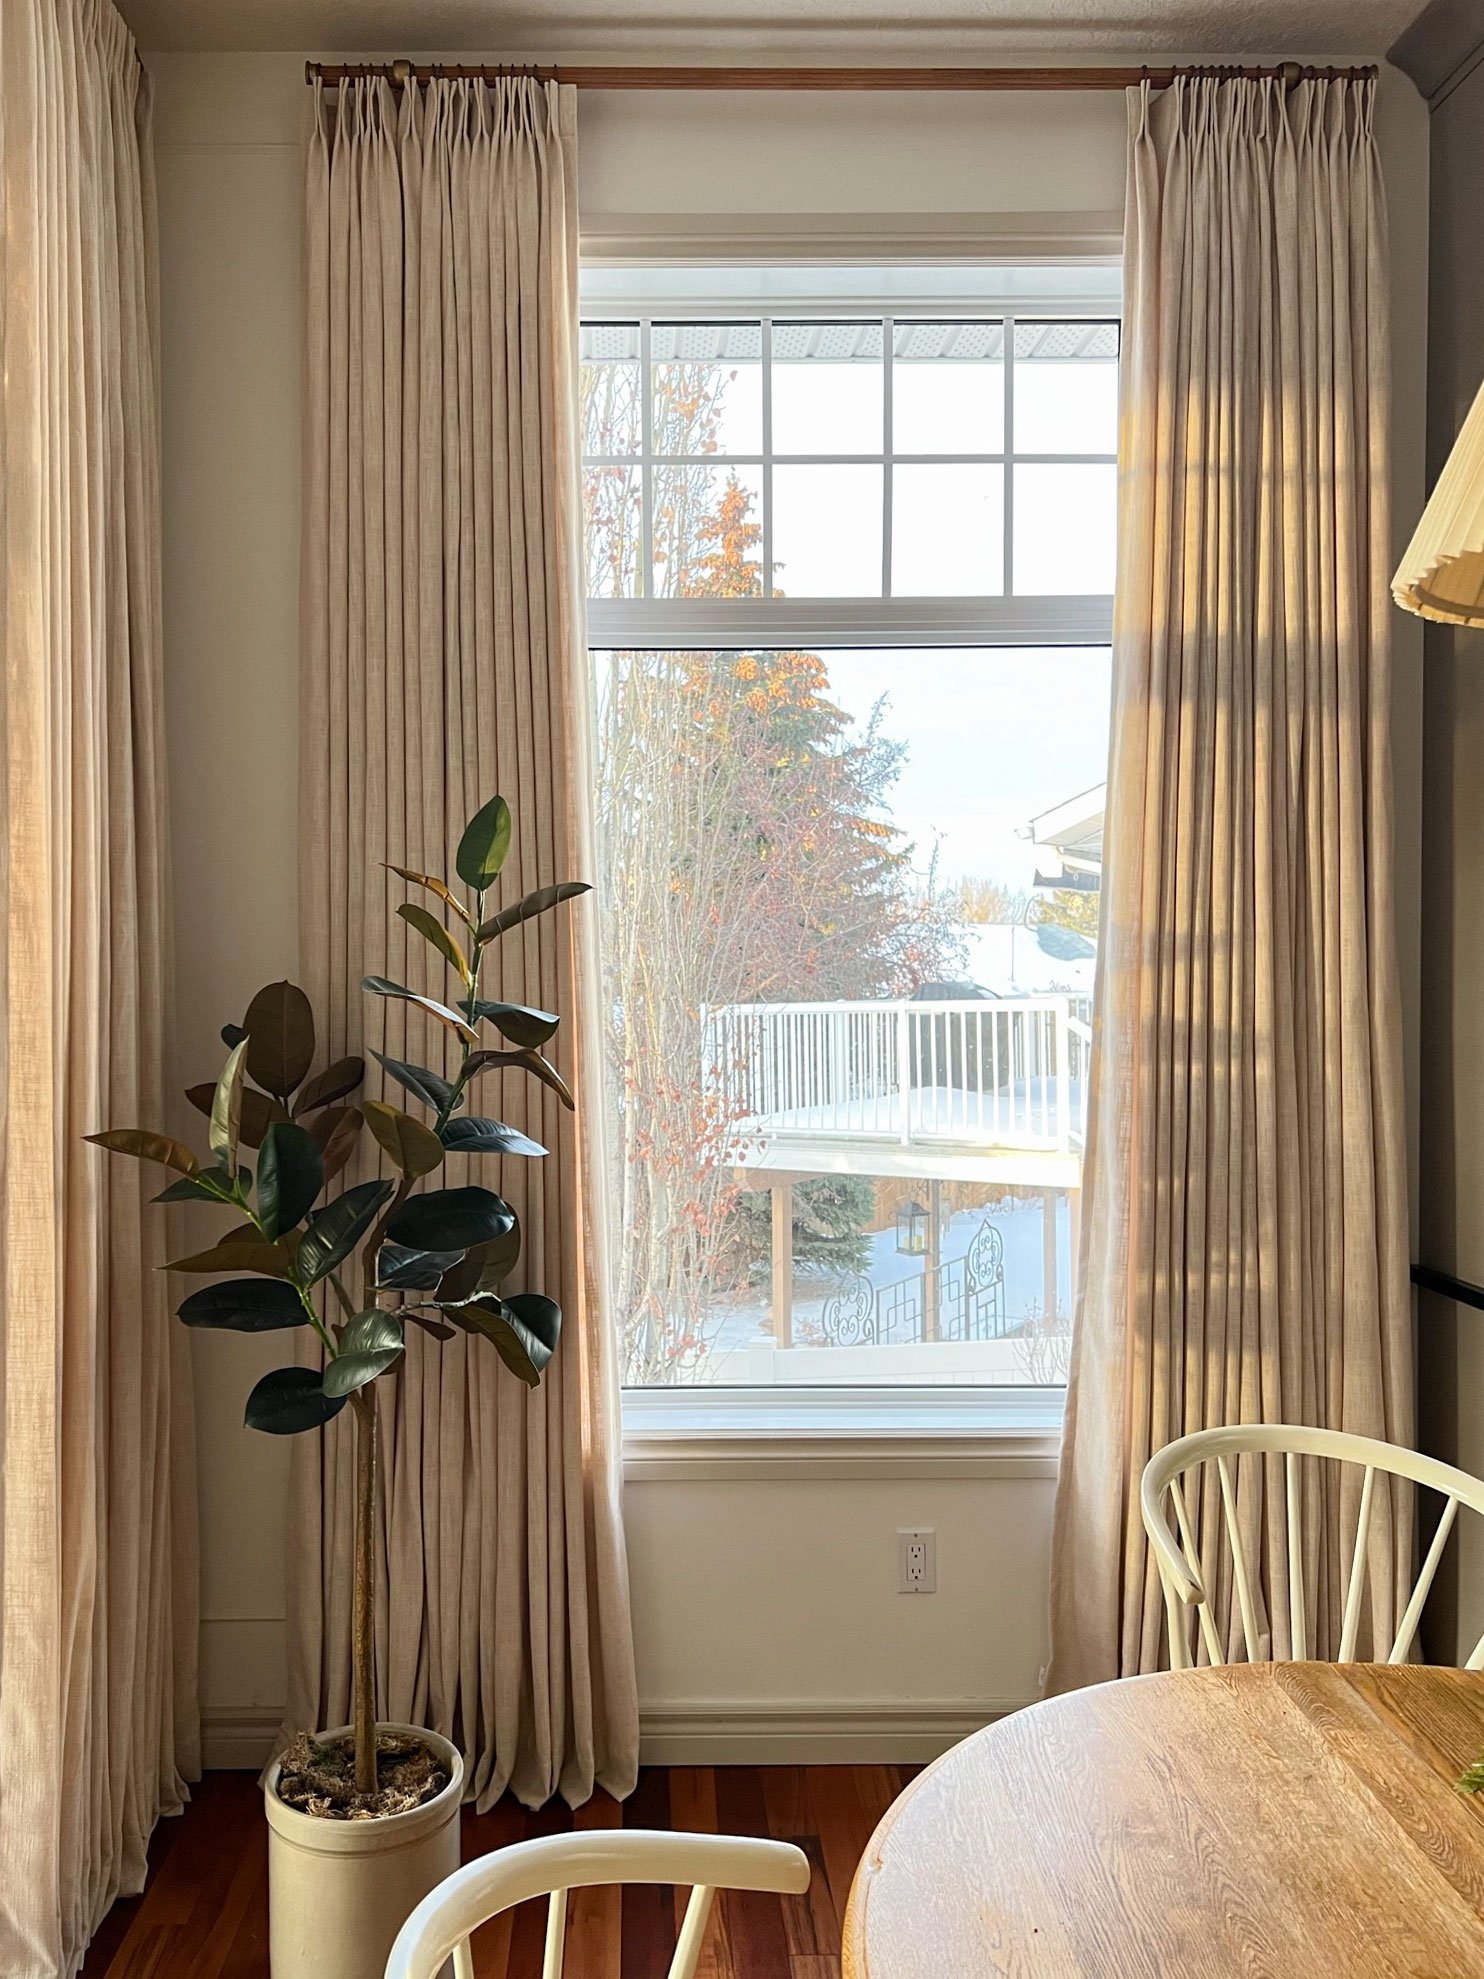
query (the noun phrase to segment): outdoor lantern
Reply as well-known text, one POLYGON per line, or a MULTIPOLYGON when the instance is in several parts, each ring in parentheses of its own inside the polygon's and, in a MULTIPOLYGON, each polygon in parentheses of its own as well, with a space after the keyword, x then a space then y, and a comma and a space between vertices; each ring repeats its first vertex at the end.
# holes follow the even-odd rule
POLYGON ((899 1253, 911 1255, 924 1255, 927 1248, 928 1211, 919 1201, 909 1199, 898 1211, 896 1220, 897 1238, 896 1248, 899 1253))
POLYGON ((1426 618, 1462 624, 1484 624, 1484 391, 1481 387, 1422 515, 1416 531, 1393 579, 1393 595, 1400 606, 1426 618))

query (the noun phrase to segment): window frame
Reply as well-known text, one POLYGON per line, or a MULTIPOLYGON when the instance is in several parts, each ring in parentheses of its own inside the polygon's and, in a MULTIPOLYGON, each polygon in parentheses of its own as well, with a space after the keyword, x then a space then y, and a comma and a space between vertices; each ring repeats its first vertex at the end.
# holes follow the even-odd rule
MULTIPOLYGON (((1108 646, 1112 639, 1112 594, 893 597, 889 594, 891 553, 889 479, 893 463, 1000 462, 1004 467, 1004 576, 1013 584, 1013 464, 1116 464, 1116 455, 1016 455, 1013 444, 1014 332, 1016 320, 1122 320, 1122 300, 1098 289, 999 296, 933 293, 908 304, 899 291, 841 296, 822 287, 819 296, 655 296, 641 287, 580 300, 580 320, 641 324, 641 448, 624 456, 584 456, 582 465, 684 466, 690 457, 653 455, 650 445, 650 326, 653 322, 760 321, 767 357, 773 322, 783 317, 882 322, 885 408, 881 453, 845 456, 771 455, 766 388, 763 455, 709 455, 689 464, 760 465, 861 461, 883 465, 883 595, 848 598, 675 599, 647 595, 652 572, 648 479, 643 480, 644 524, 638 559, 646 596, 586 599, 586 646, 590 652, 749 648, 760 650, 1108 646), (894 324, 957 319, 994 320, 1004 323, 1005 447, 995 455, 892 455, 890 414, 894 324)), ((763 1387, 729 1384, 660 1387, 620 1386, 625 1474, 638 1482, 706 1471, 720 1478, 924 1475, 935 1451, 946 1475, 979 1476, 977 1450, 996 1449, 991 1465, 1026 1464, 1026 1475, 1053 1474, 1066 1387, 898 1384, 763 1387)), ((1072 250, 1064 260, 1044 255, 1059 271, 1105 261, 1072 250)), ((764 565, 771 584, 771 503, 765 502, 764 565)), ((857 264, 871 261, 863 240, 849 259, 857 264)), ((982 266, 1010 258, 985 254, 982 266)))

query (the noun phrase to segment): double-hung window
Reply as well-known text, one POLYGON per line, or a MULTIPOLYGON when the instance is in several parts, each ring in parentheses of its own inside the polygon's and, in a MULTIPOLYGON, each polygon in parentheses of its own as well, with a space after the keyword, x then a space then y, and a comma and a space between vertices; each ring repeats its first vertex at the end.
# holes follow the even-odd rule
POLYGON ((595 674, 611 1246, 623 1378, 628 1387, 801 1393, 825 1388, 1054 1387, 1065 1379, 1087 1099, 1108 721, 1119 329, 1116 269, 1008 267, 587 270, 581 332, 590 643, 595 674))

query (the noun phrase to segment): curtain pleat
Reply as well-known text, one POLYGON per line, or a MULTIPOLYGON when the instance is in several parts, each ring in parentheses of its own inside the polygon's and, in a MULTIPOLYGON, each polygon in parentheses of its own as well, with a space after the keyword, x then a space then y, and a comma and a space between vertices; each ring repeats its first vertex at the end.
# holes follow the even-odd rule
MULTIPOLYGON (((1385 219, 1370 82, 1206 79, 1130 92, 1118 580, 1101 953, 1083 1215, 1084 1263, 1053 1545, 1053 1689, 1161 1667, 1167 1656, 1163 1602, 1138 1511, 1138 1482, 1151 1452, 1188 1431, 1233 1421, 1293 1421, 1411 1442, 1413 1406, 1399 994, 1394 949, 1389 715, 1387 448, 1389 369, 1385 219)), ((1335 1653, 1358 1513, 1359 1476, 1306 1461, 1301 1471, 1311 1653, 1335 1653)), ((1236 1478, 1243 1547, 1260 1572, 1264 1647, 1290 1654, 1283 1467, 1252 1457, 1236 1478)), ((1411 1500, 1378 1484, 1365 1642, 1390 1642, 1411 1558, 1411 1500)), ((1215 1473, 1195 1489, 1190 1513, 1234 1657, 1244 1654, 1215 1473)))
POLYGON ((48 1979, 77 1970, 90 1934, 115 1896, 142 1888, 149 1831, 197 1773, 195 1479, 185 1337, 169 1316, 162 1214, 150 1206, 163 1172, 105 1155, 82 1137, 107 1126, 158 1125, 166 1118, 162 1066, 170 959, 161 658, 156 242, 149 86, 122 20, 100 0, 7 0, 0 18, 0 164, 4 188, 0 299, 0 643, 0 973, 0 1970, 10 1979, 48 1979))
MULTIPOLYGON (((512 806, 516 832, 499 899, 593 872, 591 705, 584 627, 577 427, 575 94, 528 80, 436 82, 399 91, 376 79, 315 96, 306 190, 306 431, 303 577, 300 915, 302 972, 334 1054, 370 1047, 440 1065, 439 1029, 359 991, 362 974, 377 971, 442 995, 447 987, 394 909, 406 892, 385 862, 443 874, 465 820, 497 790, 512 806)), ((566 1319, 559 1349, 539 1390, 524 1390, 484 1341, 411 1339, 403 1373, 379 1388, 383 1442, 377 1696, 383 1717, 432 1725, 460 1743, 477 1805, 487 1808, 509 1784, 526 1803, 631 1791, 637 1772, 637 1703, 619 1496, 616 1376, 605 1307, 598 986, 592 904, 580 902, 526 923, 499 943, 497 996, 562 1012, 556 1059, 580 1098, 576 1119, 524 1074, 487 1082, 488 1108, 552 1150, 543 1162, 502 1162, 497 1185, 521 1215, 523 1283, 558 1299, 566 1319)), ((349 1717, 352 1442, 339 1425, 296 1448, 290 1560, 290 1722, 336 1724, 349 1717)), ((477 1178, 470 1164, 449 1161, 450 1182, 477 1178)))

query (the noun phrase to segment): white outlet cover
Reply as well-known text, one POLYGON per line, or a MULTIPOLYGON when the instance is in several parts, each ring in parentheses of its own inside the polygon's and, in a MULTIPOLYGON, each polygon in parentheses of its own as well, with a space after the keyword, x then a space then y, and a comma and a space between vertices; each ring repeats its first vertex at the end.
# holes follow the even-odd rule
POLYGON ((898 1529, 899 1592, 916 1595, 936 1592, 936 1534, 933 1528, 898 1529))

